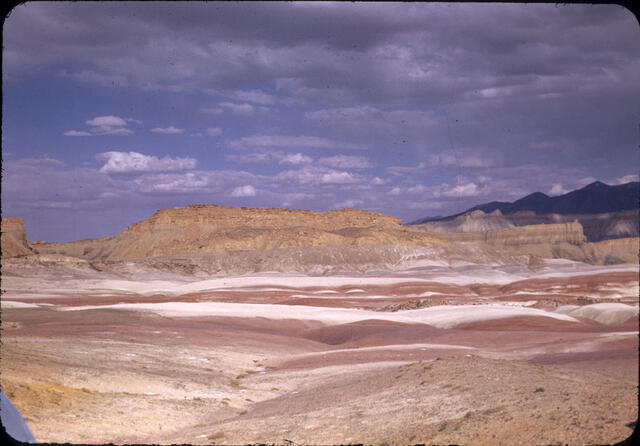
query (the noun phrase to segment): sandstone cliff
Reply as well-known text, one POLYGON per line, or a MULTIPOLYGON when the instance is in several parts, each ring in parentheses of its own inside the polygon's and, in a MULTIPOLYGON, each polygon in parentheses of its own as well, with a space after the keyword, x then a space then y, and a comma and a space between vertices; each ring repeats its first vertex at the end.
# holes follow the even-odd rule
POLYGON ((26 236, 26 231, 24 225, 24 219, 20 218, 2 218, 1 223, 1 247, 2 257, 9 257, 27 255, 33 254, 27 243, 26 236))

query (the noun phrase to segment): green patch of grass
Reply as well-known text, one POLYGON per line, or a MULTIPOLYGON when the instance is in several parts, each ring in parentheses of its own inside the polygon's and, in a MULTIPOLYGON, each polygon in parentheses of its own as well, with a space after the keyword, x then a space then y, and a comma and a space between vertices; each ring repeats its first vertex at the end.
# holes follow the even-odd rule
POLYGON ((535 393, 544 392, 544 388, 542 387, 537 387, 534 392, 535 393))
POLYGON ((471 418, 470 417, 473 413, 472 411, 468 411, 464 416, 465 419, 471 418))

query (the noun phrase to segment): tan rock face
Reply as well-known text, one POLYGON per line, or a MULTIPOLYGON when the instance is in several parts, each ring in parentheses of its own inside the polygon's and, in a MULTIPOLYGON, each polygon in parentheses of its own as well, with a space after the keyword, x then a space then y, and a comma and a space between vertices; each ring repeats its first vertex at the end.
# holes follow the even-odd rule
POLYGON ((427 234, 402 228, 400 219, 377 213, 352 209, 335 210, 326 212, 314 212, 305 210, 236 208, 210 205, 193 205, 181 208, 159 210, 149 218, 130 226, 116 237, 97 240, 86 240, 62 244, 34 244, 34 249, 39 253, 55 253, 95 260, 131 259, 181 254, 198 254, 225 251, 254 250, 270 250, 283 248, 329 246, 356 246, 376 244, 393 244, 409 246, 441 246, 449 243, 436 239, 427 234))
POLYGON ((1 225, 1 233, 2 255, 4 257, 10 257, 33 254, 27 244, 26 237, 26 232, 23 218, 2 218, 1 225))

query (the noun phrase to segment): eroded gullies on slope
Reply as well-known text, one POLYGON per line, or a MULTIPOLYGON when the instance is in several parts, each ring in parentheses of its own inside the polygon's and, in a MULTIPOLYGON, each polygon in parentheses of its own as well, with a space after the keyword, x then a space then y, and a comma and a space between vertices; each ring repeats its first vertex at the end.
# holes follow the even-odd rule
POLYGON ((594 267, 565 261, 555 273, 508 268, 485 276, 486 268, 465 266, 447 271, 434 267, 375 279, 365 276, 318 277, 276 274, 201 281, 189 279, 147 283, 120 279, 111 291, 108 282, 52 297, 33 289, 24 294, 10 280, 3 301, 3 386, 27 414, 35 436, 56 441, 188 442, 197 443, 254 441, 340 442, 350 439, 397 442, 466 440, 466 435, 491 436, 496 428, 509 440, 533 414, 550 434, 530 441, 579 439, 579 429, 590 429, 595 442, 623 438, 631 431, 625 424, 636 406, 632 387, 637 377, 637 300, 629 296, 607 298, 609 290, 634 289, 638 266, 594 267), (626 402, 601 420, 601 410, 612 408, 614 397, 626 402), (395 307, 412 303, 419 302, 413 310, 395 307), (395 410, 394 423, 388 423, 388 410, 395 410), (447 279, 457 272, 456 284, 447 279))

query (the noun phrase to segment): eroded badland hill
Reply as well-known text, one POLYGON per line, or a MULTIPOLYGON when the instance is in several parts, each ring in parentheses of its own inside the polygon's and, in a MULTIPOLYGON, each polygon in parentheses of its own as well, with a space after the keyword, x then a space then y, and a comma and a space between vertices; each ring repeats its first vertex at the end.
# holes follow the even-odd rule
POLYGON ((403 226, 398 219, 380 214, 350 209, 322 213, 300 210, 235 208, 197 205, 159 211, 114 237, 65 243, 28 242, 22 218, 2 219, 2 337, 0 363, 2 389, 22 413, 38 442, 189 444, 417 444, 612 444, 632 434, 638 415, 638 237, 587 243, 581 223, 574 221, 466 232, 431 232, 420 226, 403 226))

